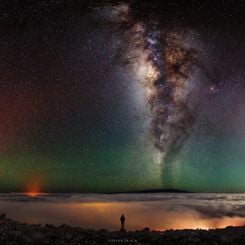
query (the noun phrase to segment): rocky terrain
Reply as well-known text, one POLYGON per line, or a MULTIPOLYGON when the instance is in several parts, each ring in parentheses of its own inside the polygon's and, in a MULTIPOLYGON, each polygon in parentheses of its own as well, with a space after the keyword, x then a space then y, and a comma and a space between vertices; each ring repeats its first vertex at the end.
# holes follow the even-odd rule
POLYGON ((10 245, 23 244, 33 244, 37 245, 42 244, 68 244, 72 245, 79 244, 153 244, 163 244, 167 245, 178 244, 207 244, 211 245, 224 244, 245 244, 245 227, 228 227, 224 229, 202 230, 170 230, 162 232, 156 231, 150 231, 149 227, 139 231, 132 231, 128 232, 122 231, 108 231, 103 229, 99 230, 93 230, 83 229, 79 227, 73 227, 66 225, 55 226, 51 225, 41 225, 31 224, 31 225, 15 221, 8 218, 3 214, 0 217, 0 244, 2 245, 6 244, 10 245))

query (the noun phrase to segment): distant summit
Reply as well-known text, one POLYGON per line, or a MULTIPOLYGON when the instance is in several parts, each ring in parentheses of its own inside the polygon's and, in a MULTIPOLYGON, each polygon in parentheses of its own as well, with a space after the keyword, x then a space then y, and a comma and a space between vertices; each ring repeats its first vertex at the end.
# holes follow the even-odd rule
POLYGON ((111 192, 107 194, 119 194, 134 193, 192 193, 190 192, 185 190, 173 189, 149 189, 147 190, 143 190, 131 191, 115 192, 111 192))
POLYGON ((183 190, 175 189, 151 189, 147 190, 137 191, 134 193, 160 193, 164 192, 171 193, 191 193, 191 192, 183 190))

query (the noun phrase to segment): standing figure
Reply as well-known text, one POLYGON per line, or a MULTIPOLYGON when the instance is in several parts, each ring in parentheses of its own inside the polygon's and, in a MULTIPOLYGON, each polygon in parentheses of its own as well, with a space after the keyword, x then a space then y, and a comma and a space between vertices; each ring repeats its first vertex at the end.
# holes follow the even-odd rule
POLYGON ((121 224, 121 231, 125 231, 124 226, 125 221, 125 217, 123 213, 120 218, 121 224))

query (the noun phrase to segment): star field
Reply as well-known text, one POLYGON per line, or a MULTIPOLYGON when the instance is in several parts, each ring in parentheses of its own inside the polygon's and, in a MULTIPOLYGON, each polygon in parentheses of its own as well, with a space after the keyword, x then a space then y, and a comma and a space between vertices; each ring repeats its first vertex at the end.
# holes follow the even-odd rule
POLYGON ((26 191, 30 189, 47 192, 102 192, 168 188, 205 192, 243 192, 245 187, 245 150, 245 110, 244 89, 245 65, 244 61, 245 49, 244 19, 245 7, 244 1, 222 1, 201 3, 193 0, 188 4, 184 1, 104 1, 69 1, 57 0, 21 2, 23 1, 1 1, 0 8, 0 191, 26 191))

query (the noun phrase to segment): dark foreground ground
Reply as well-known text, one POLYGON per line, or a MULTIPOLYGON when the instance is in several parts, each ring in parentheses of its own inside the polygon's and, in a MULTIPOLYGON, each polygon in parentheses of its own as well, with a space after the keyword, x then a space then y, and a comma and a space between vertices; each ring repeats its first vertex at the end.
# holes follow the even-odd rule
POLYGON ((73 227, 66 225, 57 226, 49 225, 30 225, 18 222, 5 217, 5 215, 0 215, 0 245, 9 244, 33 244, 37 245, 42 244, 72 244, 127 244, 192 244, 240 244, 245 245, 245 227, 228 227, 224 229, 216 229, 207 231, 205 230, 179 230, 173 231, 171 230, 163 232, 151 231, 147 228, 141 231, 125 232, 116 231, 114 232, 110 232, 106 230, 87 230, 77 227, 73 227))

